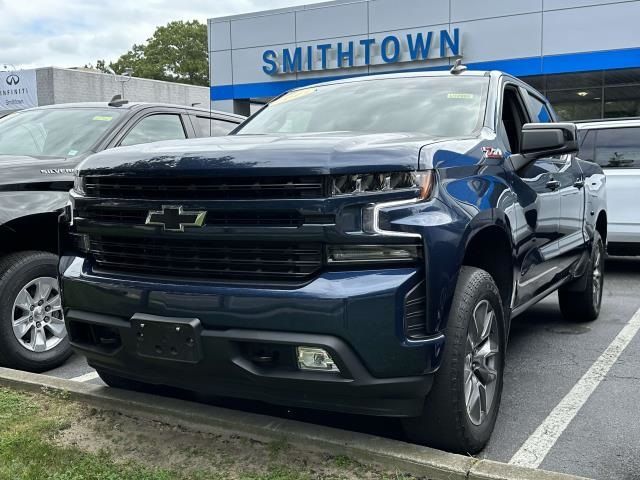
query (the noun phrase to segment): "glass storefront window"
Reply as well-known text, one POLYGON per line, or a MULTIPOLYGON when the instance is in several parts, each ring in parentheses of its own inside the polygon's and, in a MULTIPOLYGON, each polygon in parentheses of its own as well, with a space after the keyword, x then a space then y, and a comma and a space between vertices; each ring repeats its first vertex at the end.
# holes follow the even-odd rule
POLYGON ((633 69, 628 69, 605 71, 604 74, 604 85, 619 85, 636 84, 640 84, 640 68, 633 69))
POLYGON ((602 104, 602 89, 580 89, 556 91, 548 91, 547 96, 560 120, 578 120, 597 119, 601 118, 602 104))
POLYGON ((588 72, 571 74, 549 75, 546 79, 546 90, 555 90, 571 88, 577 88, 600 87, 603 81, 603 73, 600 71, 596 72, 588 72))
POLYGON ((614 70, 525 77, 521 78, 546 96, 550 101, 560 119, 570 121, 640 116, 640 68, 614 70))
POLYGON ((610 118, 631 117, 640 116, 640 86, 627 86, 623 87, 613 87, 605 88, 605 101, 604 108, 605 118, 610 118))
POLYGON ((545 89, 545 78, 544 74, 539 76, 533 76, 523 77, 522 80, 524 81, 532 87, 542 93, 545 89))

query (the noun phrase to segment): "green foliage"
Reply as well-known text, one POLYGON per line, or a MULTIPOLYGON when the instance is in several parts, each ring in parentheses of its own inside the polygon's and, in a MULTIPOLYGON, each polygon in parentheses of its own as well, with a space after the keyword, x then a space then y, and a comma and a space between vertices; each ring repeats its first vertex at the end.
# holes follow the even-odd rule
POLYGON ((179 21, 173 21, 164 26, 158 27, 151 38, 147 39, 146 44, 134 44, 130 50, 124 54, 115 62, 111 62, 107 68, 105 60, 98 60, 95 65, 98 70, 107 73, 109 67, 118 74, 122 74, 127 68, 133 69, 133 76, 138 77, 204 86, 208 86, 208 64, 207 31, 206 25, 194 20, 189 22, 179 21))

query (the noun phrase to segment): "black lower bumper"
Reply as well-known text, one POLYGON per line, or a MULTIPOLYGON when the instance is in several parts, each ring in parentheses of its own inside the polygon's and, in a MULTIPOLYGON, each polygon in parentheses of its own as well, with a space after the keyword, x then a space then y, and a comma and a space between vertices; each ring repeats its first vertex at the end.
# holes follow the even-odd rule
POLYGON ((334 336, 304 333, 238 329, 205 329, 191 319, 177 319, 145 316, 135 319, 127 319, 70 309, 65 315, 72 345, 88 358, 88 363, 96 369, 149 384, 166 385, 213 395, 259 400, 280 405, 373 415, 411 417, 421 414, 425 397, 432 384, 432 375, 386 378, 377 378, 372 376, 348 344, 334 336), (295 346, 319 347, 329 351, 341 373, 302 371, 297 368, 295 346), (167 323, 177 330, 174 340, 191 344, 185 351, 153 339, 151 346, 142 342, 140 325, 146 320, 154 324, 167 323))

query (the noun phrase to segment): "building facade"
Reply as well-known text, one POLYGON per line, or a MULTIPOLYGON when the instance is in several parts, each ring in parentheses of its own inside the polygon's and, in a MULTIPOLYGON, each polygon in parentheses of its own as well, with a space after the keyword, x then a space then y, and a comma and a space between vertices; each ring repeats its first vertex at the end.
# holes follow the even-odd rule
POLYGON ((209 103, 209 89, 205 87, 133 77, 129 78, 80 69, 67 69, 51 67, 46 67, 33 70, 23 70, 0 72, 0 112, 12 111, 30 107, 67 103, 96 101, 107 102, 115 95, 120 94, 127 100, 141 102, 158 102, 185 105, 197 105, 206 108, 209 103))
POLYGON ((359 75, 448 68, 459 58, 472 69, 499 69, 520 77, 547 95, 561 118, 568 120, 637 116, 640 112, 640 0, 339 0, 328 2, 208 20, 210 60, 211 98, 213 107, 248 114, 252 104, 259 104, 289 89, 322 81, 359 75))

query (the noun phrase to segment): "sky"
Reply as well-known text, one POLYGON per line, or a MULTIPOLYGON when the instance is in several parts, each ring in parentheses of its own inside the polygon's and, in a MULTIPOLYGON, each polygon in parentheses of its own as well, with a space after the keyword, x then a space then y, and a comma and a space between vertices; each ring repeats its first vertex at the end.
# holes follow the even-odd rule
POLYGON ((97 59, 115 60, 135 43, 141 43, 151 36, 156 27, 174 20, 189 20, 196 19, 204 23, 209 18, 309 3, 315 3, 320 0, 114 0, 0 0, 0 70, 51 66, 62 67, 81 67, 88 63, 95 64, 97 59))

